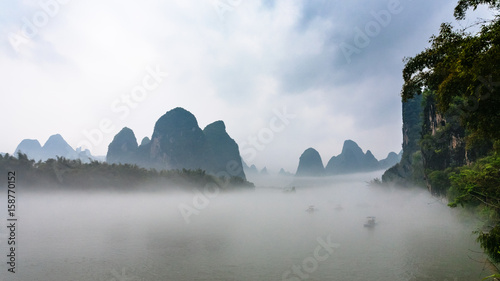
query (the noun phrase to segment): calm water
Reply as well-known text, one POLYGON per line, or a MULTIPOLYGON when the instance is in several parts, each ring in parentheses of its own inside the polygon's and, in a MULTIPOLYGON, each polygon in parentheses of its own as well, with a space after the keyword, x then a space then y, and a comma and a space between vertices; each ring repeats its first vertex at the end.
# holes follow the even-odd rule
MULTIPOLYGON (((141 193, 131 194, 80 194, 70 193, 47 194, 20 192, 18 200, 17 257, 16 274, 7 273, 7 261, 6 226, 0 229, 2 262, 0 280, 30 280, 73 281, 94 280, 110 281, 153 280, 361 280, 478 280, 492 273, 484 267, 484 257, 470 232, 475 228, 458 216, 458 210, 452 210, 423 191, 388 191, 367 187, 365 182, 374 175, 357 175, 334 179, 331 183, 321 183, 307 180, 297 183, 297 193, 285 194, 272 186, 282 186, 291 180, 261 181, 254 192, 234 194, 219 194, 206 201, 193 202, 194 194, 141 193), (363 227, 367 216, 376 216, 378 224, 373 228, 363 227), (189 224, 182 215, 179 206, 188 211, 190 205, 196 212, 188 216, 189 224), (304 211, 313 204, 316 211, 312 213, 304 211)), ((6 211, 5 194, 1 194, 0 208, 6 211)), ((1 216, 2 224, 6 224, 6 216, 1 216)))

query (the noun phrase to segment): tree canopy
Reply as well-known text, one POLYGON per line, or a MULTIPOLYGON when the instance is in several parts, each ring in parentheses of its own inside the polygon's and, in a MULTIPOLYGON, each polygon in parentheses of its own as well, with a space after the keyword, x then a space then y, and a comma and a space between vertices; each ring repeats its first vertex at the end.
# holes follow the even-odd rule
POLYGON ((453 28, 450 23, 442 23, 439 35, 430 38, 431 46, 412 58, 405 58, 406 63, 403 72, 404 83, 402 91, 402 99, 406 101, 421 93, 423 88, 435 92, 437 107, 442 113, 446 112, 457 98, 461 100, 461 121, 463 126, 470 131, 469 142, 481 138, 500 139, 500 114, 498 110, 500 106, 500 67, 500 23, 498 13, 500 9, 500 1, 492 0, 460 0, 455 10, 455 18, 464 20, 467 9, 471 8, 475 9, 481 4, 488 4, 497 14, 494 19, 479 22, 474 26, 479 26, 479 31, 475 33, 468 32, 467 28, 458 30, 453 28))
POLYGON ((494 262, 500 262, 500 19, 500 0, 459 0, 453 14, 457 20, 464 20, 469 9, 476 9, 481 5, 487 5, 494 13, 493 19, 479 20, 473 25, 462 29, 455 28, 449 23, 442 24, 438 35, 430 38, 430 47, 413 57, 405 59, 403 74, 404 83, 401 93, 403 102, 412 101, 416 95, 424 95, 424 113, 428 114, 422 117, 422 135, 419 142, 424 164, 425 174, 427 183, 441 194, 448 194, 451 208, 460 205, 474 211, 485 223, 475 232, 482 247, 494 262), (465 147, 460 144, 464 139, 465 147), (441 122, 428 123, 437 120, 441 122))

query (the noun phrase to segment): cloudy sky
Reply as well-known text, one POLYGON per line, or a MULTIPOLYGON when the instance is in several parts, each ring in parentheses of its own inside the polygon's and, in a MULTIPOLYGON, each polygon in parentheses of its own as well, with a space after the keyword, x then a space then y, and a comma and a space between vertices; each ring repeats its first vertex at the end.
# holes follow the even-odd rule
POLYGON ((295 173, 300 154, 310 146, 320 151, 325 166, 331 156, 339 154, 345 139, 354 139, 366 152, 369 148, 378 159, 385 158, 390 151, 400 152, 401 146, 401 108, 400 99, 402 58, 414 55, 428 46, 428 37, 438 32, 440 23, 445 22, 466 26, 470 21, 455 22, 452 13, 457 0, 349 0, 291 0, 283 1, 261 0, 150 0, 144 1, 50 0, 24 1, 2 1, 0 5, 0 91, 2 99, 0 151, 12 153, 22 139, 38 139, 43 145, 50 135, 60 133, 74 148, 81 146, 89 148, 94 155, 105 155, 113 136, 124 126, 133 129, 139 142, 145 136, 151 137, 156 119, 172 108, 183 107, 195 115, 201 128, 216 120, 223 120, 231 137, 235 139, 246 162, 275 171, 282 167, 295 173))

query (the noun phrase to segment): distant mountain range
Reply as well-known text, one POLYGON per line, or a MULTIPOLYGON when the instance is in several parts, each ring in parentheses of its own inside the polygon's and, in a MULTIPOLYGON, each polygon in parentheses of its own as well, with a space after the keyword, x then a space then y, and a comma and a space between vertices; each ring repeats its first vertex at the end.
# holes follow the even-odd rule
POLYGON ((83 151, 79 149, 75 150, 58 134, 50 136, 43 147, 37 139, 24 139, 17 147, 14 156, 20 152, 26 154, 28 158, 37 161, 45 161, 50 158, 62 157, 73 160, 79 159, 86 163, 94 160, 105 161, 109 163, 134 164, 148 168, 155 168, 160 170, 185 169, 191 170, 200 169, 218 176, 235 176, 246 179, 237 143, 227 134, 225 125, 223 121, 216 121, 206 126, 203 130, 199 127, 195 116, 183 108, 175 108, 159 118, 155 125, 151 139, 147 137, 143 138, 139 146, 133 130, 125 127, 117 134, 109 145, 107 154, 105 158, 92 156, 88 150, 83 151))
MULTIPOLYGON (((44 161, 50 158, 62 157, 73 160, 79 159, 86 163, 95 160, 101 161, 105 160, 109 163, 134 164, 144 167, 169 170, 176 169, 202 169, 209 173, 221 176, 236 176, 246 179, 245 173, 252 175, 269 175, 266 166, 259 171, 254 165, 248 166, 242 161, 237 143, 228 135, 223 121, 216 121, 206 126, 203 130, 199 127, 195 116, 183 108, 176 108, 169 111, 157 120, 151 139, 147 137, 143 138, 139 145, 133 131, 126 127, 117 134, 109 145, 106 158, 92 156, 89 150, 73 149, 60 134, 51 135, 43 146, 35 139, 25 139, 17 146, 14 155, 20 152, 28 155, 28 158, 38 161, 44 161)), ((385 159, 378 161, 369 150, 365 153, 353 140, 345 140, 341 154, 332 157, 324 168, 320 154, 313 148, 306 149, 300 157, 295 176, 321 176, 373 171, 390 168, 401 160, 401 155, 391 152, 385 159)), ((294 175, 282 169, 278 174, 284 176, 294 175)))
MULTIPOLYGON (((318 151, 313 148, 306 149, 299 158, 299 164, 295 176, 299 177, 303 176, 312 177, 336 175, 363 172, 367 172, 386 169, 392 167, 400 161, 402 155, 391 151, 386 158, 378 161, 369 149, 365 154, 357 143, 351 140, 345 140, 341 154, 331 157, 325 168, 321 156, 318 151)), ((269 174, 265 166, 261 171, 254 165, 249 166, 243 162, 245 173, 250 176, 263 176, 269 174)), ((282 176, 293 176, 294 174, 281 169, 278 174, 282 176)))
POLYGON ((79 147, 76 151, 68 144, 60 134, 56 134, 51 136, 42 147, 38 140, 34 139, 26 139, 22 140, 15 150, 14 155, 16 155, 20 152, 26 154, 28 158, 37 161, 45 161, 51 158, 62 157, 74 160, 79 159, 85 162, 89 162, 93 160, 104 160, 100 157, 92 156, 89 150, 82 151, 79 147))
POLYGON ((385 169, 391 167, 399 162, 401 158, 401 154, 397 154, 393 152, 389 153, 386 159, 378 161, 369 150, 365 153, 363 151, 353 140, 345 140, 342 151, 338 156, 333 156, 324 168, 320 154, 313 148, 307 148, 300 157, 298 166, 296 176, 314 176, 335 175, 362 172, 367 172, 385 169))
POLYGON ((199 127, 195 115, 184 109, 179 107, 169 111, 157 120, 151 139, 145 137, 139 146, 133 131, 125 127, 117 134, 109 145, 106 159, 108 163, 136 164, 143 167, 169 170, 176 169, 200 169, 219 176, 236 176, 246 179, 237 143, 227 134, 225 125, 223 121, 216 121, 206 126, 203 130, 199 127))
MULTIPOLYGON (((253 164, 249 166, 243 161, 242 160, 243 168, 245 173, 248 177, 255 176, 263 176, 274 175, 274 173, 268 171, 266 166, 260 170, 253 164)), ((282 168, 278 171, 278 175, 283 176, 292 176, 295 174, 290 173, 282 168)))

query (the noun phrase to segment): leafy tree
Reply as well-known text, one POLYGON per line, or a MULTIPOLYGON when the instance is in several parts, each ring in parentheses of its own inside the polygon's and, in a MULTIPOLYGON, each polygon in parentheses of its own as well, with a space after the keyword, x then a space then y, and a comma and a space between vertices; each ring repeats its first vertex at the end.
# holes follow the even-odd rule
POLYGON ((462 206, 467 206, 479 209, 485 223, 482 229, 475 232, 478 234, 478 240, 485 251, 495 262, 500 262, 500 166, 500 154, 496 153, 495 155, 484 158, 478 161, 472 166, 464 166, 457 172, 451 174, 451 188, 450 193, 455 197, 453 202, 449 204, 451 207, 462 206))
POLYGON ((487 5, 496 14, 492 20, 483 20, 466 29, 454 29, 450 23, 443 23, 437 36, 430 37, 430 47, 413 57, 406 58, 403 73, 404 84, 401 93, 403 101, 407 102, 424 93, 422 133, 420 145, 427 181, 440 193, 448 193, 451 207, 463 206, 476 211, 485 221, 484 226, 476 232, 480 244, 494 262, 500 262, 500 109, 500 0, 459 0, 454 12, 455 19, 464 20, 469 9, 475 9, 480 5, 487 5), (441 118, 443 122, 435 122, 441 118))
POLYGON ((454 12, 454 16, 458 19, 461 20, 465 19, 466 13, 466 11, 470 8, 477 9, 478 5, 485 4, 489 5, 490 9, 494 9, 499 10, 500 8, 500 1, 496 0, 459 0, 454 12))
MULTIPOLYGON (((438 109, 444 113, 450 108, 455 98, 460 98, 465 102, 460 117, 462 125, 471 132, 468 141, 472 142, 476 139, 491 138, 497 140, 500 136, 500 115, 498 109, 500 105, 500 57, 500 23, 498 15, 493 20, 480 23, 480 31, 475 34, 469 33, 465 30, 456 30, 448 23, 442 23, 439 35, 431 38, 431 46, 414 57, 405 59, 406 63, 403 73, 404 83, 402 91, 402 97, 404 101, 410 99, 424 87, 434 92, 438 109)), ((455 15, 458 19, 463 19, 468 8, 476 8, 481 4, 488 4, 498 13, 500 6, 499 1, 460 0, 456 8, 455 15)))
POLYGON ((44 162, 40 161, 36 163, 24 154, 19 154, 18 158, 8 155, 0 156, 0 172, 5 173, 14 169, 18 175, 18 181, 28 188, 41 188, 54 187, 62 189, 105 189, 128 190, 138 190, 149 186, 166 190, 179 187, 186 189, 194 187, 203 187, 208 184, 214 184, 223 189, 230 189, 238 187, 253 187, 253 185, 242 178, 232 178, 227 181, 223 181, 216 177, 208 174, 203 170, 163 170, 147 169, 129 164, 111 164, 94 161, 85 164, 80 160, 70 160, 63 157, 57 157, 57 159, 49 159, 44 162))

